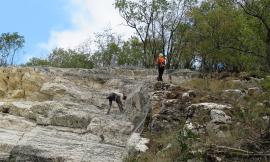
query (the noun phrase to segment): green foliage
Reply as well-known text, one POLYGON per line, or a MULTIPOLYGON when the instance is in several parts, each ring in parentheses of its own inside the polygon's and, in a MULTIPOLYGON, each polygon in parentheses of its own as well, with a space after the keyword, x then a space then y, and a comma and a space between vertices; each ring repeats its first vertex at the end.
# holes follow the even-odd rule
POLYGON ((125 42, 124 43, 121 49, 121 51, 118 56, 119 57, 118 62, 119 65, 123 65, 136 66, 142 65, 143 61, 143 57, 142 53, 143 49, 142 48, 142 44, 137 37, 132 37, 131 39, 125 42))
MULTIPOLYGON (((242 9, 242 10, 247 16, 253 20, 253 22, 251 25, 255 26, 254 31, 257 31, 258 36, 260 36, 263 41, 263 44, 261 44, 261 47, 265 49, 263 53, 264 55, 264 61, 267 65, 268 70, 270 70, 270 10, 269 5, 270 7, 270 1, 268 0, 234 0, 242 9)), ((256 43, 256 40, 252 40, 252 42, 256 43)))
POLYGON ((112 63, 119 66, 125 65, 126 66, 137 66, 142 64, 143 60, 143 54, 142 56, 143 49, 143 45, 139 40, 137 37, 133 37, 126 41, 122 41, 120 36, 114 33, 112 33, 111 29, 108 29, 101 33, 97 33, 96 36, 95 42, 98 48, 98 50, 91 56, 91 60, 95 63, 95 67, 99 67, 110 66, 112 65, 112 63))
POLYGON ((0 37, 0 66, 2 66, 13 65, 14 61, 14 59, 16 52, 24 46, 25 41, 24 37, 20 35, 16 32, 12 33, 2 33, 0 37))
POLYGON ((30 61, 25 64, 28 66, 49 66, 65 68, 93 68, 94 64, 90 61, 89 56, 88 54, 85 54, 77 52, 74 50, 66 50, 61 48, 58 48, 54 49, 47 59, 34 58, 30 59, 30 61))
POLYGON ((34 57, 32 58, 24 65, 29 66, 49 66, 50 64, 48 60, 47 59, 43 59, 34 57))
MULTIPOLYGON (((269 28, 269 2, 265 0, 255 1, 244 1, 243 6, 247 6, 243 11, 233 0, 206 0, 196 5, 196 1, 191 0, 169 1, 165 0, 139 1, 137 2, 129 0, 115 0, 115 6, 119 11, 120 15, 126 20, 127 25, 135 30, 143 46, 142 51, 144 65, 148 66, 153 64, 153 60, 158 51, 167 54, 167 67, 173 66, 173 68, 191 68, 193 58, 202 58, 202 70, 207 71, 215 71, 217 63, 223 63, 226 67, 226 71, 234 71, 251 70, 255 68, 259 70, 266 68, 264 62, 267 61, 267 49, 270 53, 270 30, 265 30, 265 23, 269 28), (255 12, 249 12, 249 15, 245 14, 248 9, 255 12), (258 67, 258 62, 262 63, 258 67), (253 18, 251 13, 254 13, 253 18)), ((120 55, 125 58, 121 62, 123 65, 126 59, 126 55, 120 55)))
POLYGON ((111 29, 107 29, 100 33, 96 33, 95 42, 98 49, 91 57, 92 62, 95 64, 95 67, 103 67, 110 66, 112 63, 112 59, 114 56, 114 61, 117 62, 117 56, 119 55, 120 51, 121 37, 118 35, 112 32, 111 29))
POLYGON ((270 76, 267 76, 262 82, 261 84, 264 90, 270 93, 270 76))
POLYGON ((198 45, 194 47, 198 54, 203 60, 202 62, 204 70, 212 70, 214 65, 220 62, 224 63, 229 71, 232 68, 239 70, 247 69, 254 64, 257 60, 254 51, 259 51, 259 49, 255 49, 259 46, 250 46, 251 35, 255 35, 251 28, 248 26, 248 22, 246 21, 244 16, 241 11, 238 10, 234 4, 225 1, 215 0, 210 0, 202 2, 201 6, 194 8, 191 12, 191 17, 194 24, 191 30, 194 32, 191 32, 192 41, 198 45))
MULTIPOLYGON (((115 61, 116 65, 120 65, 153 67, 157 55, 160 51, 167 56, 167 68, 191 68, 195 59, 201 61, 201 70, 210 72, 218 70, 217 65, 221 64, 225 66, 225 70, 234 72, 245 71, 267 71, 267 62, 270 68, 270 12, 269 10, 270 0, 204 0, 199 3, 195 0, 141 0, 137 1, 131 0, 115 0, 115 7, 119 12, 120 16, 126 21, 126 25, 133 29, 136 35, 125 41, 118 35, 114 33, 111 29, 107 29, 100 33, 96 33, 94 40, 96 49, 92 54, 90 49, 91 45, 89 40, 80 46, 81 52, 71 50, 69 51, 57 51, 58 55, 51 60, 48 60, 52 66, 67 67, 70 62, 73 66, 78 67, 87 65, 78 65, 82 60, 86 60, 83 55, 78 54, 87 54, 92 63, 91 67, 97 67, 110 66, 115 61), (67 60, 61 60, 62 56, 67 56, 67 60)), ((41 60, 32 60, 43 64, 47 64, 41 60)), ((1 63, 5 64, 6 60, 1 63)))
POLYGON ((189 159, 196 158, 201 158, 200 156, 202 155, 196 155, 196 156, 191 153, 192 150, 191 149, 192 142, 198 141, 197 140, 197 139, 199 136, 195 134, 190 130, 188 129, 187 129, 180 131, 180 132, 177 138, 181 149, 180 152, 181 150, 181 156, 177 159, 180 161, 188 161, 189 159))
MULTIPOLYGON (((153 66, 155 58, 159 52, 170 55, 172 53, 176 53, 175 48, 183 47, 178 45, 174 42, 180 37, 183 35, 175 35, 176 30, 180 24, 186 22, 187 20, 185 16, 189 8, 194 5, 195 0, 154 0, 150 1, 146 0, 135 1, 129 0, 116 0, 115 5, 116 9, 118 9, 120 14, 126 22, 129 27, 133 28, 137 35, 143 45, 142 47, 143 62, 144 66, 149 67, 153 66)), ((170 66, 171 57, 167 57, 168 63, 167 65, 170 66)))
POLYGON ((52 53, 49 55, 48 60, 49 61, 51 66, 57 67, 68 68, 93 68, 93 64, 89 59, 89 55, 81 53, 79 53, 73 50, 65 50, 61 48, 57 48, 59 49, 54 49, 52 53))

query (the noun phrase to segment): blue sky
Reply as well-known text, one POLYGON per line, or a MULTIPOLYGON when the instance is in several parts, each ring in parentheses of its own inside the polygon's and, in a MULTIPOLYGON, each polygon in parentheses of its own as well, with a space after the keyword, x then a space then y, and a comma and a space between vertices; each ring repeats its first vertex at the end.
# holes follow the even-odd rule
POLYGON ((123 25, 125 23, 113 6, 114 0, 2 0, 0 7, 0 18, 1 22, 0 29, 0 33, 11 32, 16 32, 25 37, 25 46, 16 56, 15 62, 18 64, 23 63, 33 57, 46 57, 51 50, 56 47, 69 48, 74 48, 87 39, 91 38, 92 40, 94 32, 102 32, 105 28, 109 27, 113 29, 113 31, 122 35, 129 35, 132 31, 123 25))

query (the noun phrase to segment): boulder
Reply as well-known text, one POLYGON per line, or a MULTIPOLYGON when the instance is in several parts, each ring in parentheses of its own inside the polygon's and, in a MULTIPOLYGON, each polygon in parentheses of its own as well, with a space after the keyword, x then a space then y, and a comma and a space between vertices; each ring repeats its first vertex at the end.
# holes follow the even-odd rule
POLYGON ((192 96, 193 98, 197 96, 197 92, 194 90, 188 90, 188 92, 187 92, 191 98, 192 96))
POLYGON ((230 124, 231 122, 231 117, 227 115, 226 114, 226 113, 220 110, 212 109, 210 113, 211 117, 212 120, 209 122, 218 123, 218 124, 221 123, 226 124, 230 124))
POLYGON ((186 101, 190 98, 190 97, 189 93, 186 92, 182 94, 182 99, 186 101))
POLYGON ((148 148, 146 144, 148 144, 150 140, 146 138, 142 138, 139 133, 132 133, 127 142, 127 146, 128 150, 132 151, 145 152, 148 148))
POLYGON ((262 91, 260 88, 256 87, 251 87, 253 88, 248 88, 248 95, 252 96, 260 94, 262 91))
POLYGON ((223 91, 223 95, 227 97, 242 97, 246 94, 241 90, 237 89, 228 89, 223 91))
POLYGON ((190 130, 194 133, 198 134, 213 133, 218 137, 228 137, 230 134, 230 132, 222 129, 228 126, 227 125, 231 124, 231 117, 226 114, 225 111, 227 111, 231 109, 231 107, 227 105, 225 105, 214 103, 199 103, 197 104, 193 104, 186 108, 187 112, 187 120, 185 124, 183 129, 186 130, 190 130))
POLYGON ((216 109, 218 110, 231 109, 231 106, 227 105, 220 104, 214 103, 206 103, 208 102, 204 103, 193 104, 186 108, 188 111, 192 109, 200 109, 209 110, 216 109))

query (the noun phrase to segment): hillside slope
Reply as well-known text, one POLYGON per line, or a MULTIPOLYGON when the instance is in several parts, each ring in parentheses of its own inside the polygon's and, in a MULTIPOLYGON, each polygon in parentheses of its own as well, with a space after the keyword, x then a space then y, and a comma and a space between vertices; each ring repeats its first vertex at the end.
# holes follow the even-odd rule
MULTIPOLYGON (((0 161, 72 161, 76 162, 83 161, 97 161, 95 162, 122 161, 127 152, 126 146, 127 140, 133 132, 140 132, 143 127, 144 121, 149 109, 148 103, 150 98, 151 86, 156 76, 156 70, 132 69, 93 69, 89 70, 83 69, 67 69, 40 67, 33 68, 0 68, 0 161), (121 115, 117 106, 114 102, 110 115, 106 115, 108 107, 108 102, 106 98, 109 93, 115 91, 121 92, 124 91, 129 95, 125 104, 125 113, 121 115)), ((178 80, 184 80, 178 73, 177 75, 178 80)))
POLYGON ((168 82, 157 82, 152 86, 153 91, 151 97, 151 107, 142 136, 150 139, 149 150, 144 153, 130 152, 130 156, 126 158, 126 161, 139 161, 160 162, 183 161, 195 162, 202 161, 213 162, 226 161, 230 162, 249 161, 270 161, 270 138, 269 134, 270 126, 269 122, 270 110, 270 78, 267 77, 259 79, 245 73, 235 75, 231 74, 222 73, 213 75, 207 75, 202 78, 194 78, 185 82, 177 84, 171 84, 168 82))

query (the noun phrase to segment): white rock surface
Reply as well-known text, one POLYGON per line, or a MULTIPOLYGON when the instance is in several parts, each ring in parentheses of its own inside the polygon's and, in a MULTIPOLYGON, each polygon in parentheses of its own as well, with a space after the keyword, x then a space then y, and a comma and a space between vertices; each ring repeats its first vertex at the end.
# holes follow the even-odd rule
MULTIPOLYGON (((148 82, 156 78, 157 70, 135 69, 137 70, 113 68, 115 69, 66 69, 46 67, 35 67, 33 68, 0 68, 0 161, 30 161, 61 162, 65 161, 72 162, 120 162, 128 151, 127 146, 131 146, 140 151, 145 151, 147 148, 146 144, 149 140, 139 137, 139 134, 133 133, 134 130, 139 130, 143 125, 145 117, 148 111, 147 103, 149 100, 148 89, 148 82), (120 92, 124 90, 128 95, 124 108, 126 113, 120 114, 116 103, 113 103, 110 115, 106 115, 109 102, 106 98, 109 93, 115 91, 120 92)), ((181 77, 181 73, 174 78, 181 77)))
POLYGON ((225 114, 226 113, 220 110, 212 109, 210 113, 211 119, 212 119, 211 122, 216 123, 222 123, 227 124, 231 123, 231 117, 225 114))
POLYGON ((195 109, 202 109, 209 110, 216 109, 218 110, 231 109, 231 106, 227 105, 220 104, 214 103, 200 103, 196 104, 193 104, 188 107, 187 110, 190 109, 194 108, 195 109))
POLYGON ((135 150, 140 152, 144 152, 149 148, 145 145, 148 143, 149 143, 149 139, 145 138, 142 138, 139 133, 135 133, 131 134, 131 135, 129 139, 128 138, 127 146, 129 150, 135 149, 135 150))

